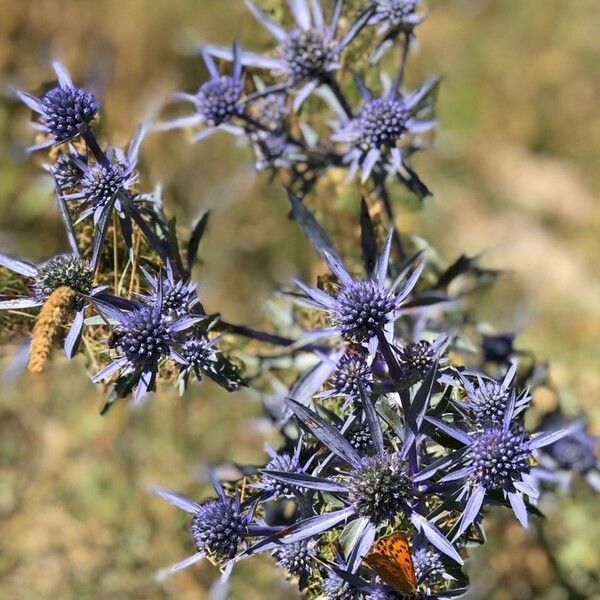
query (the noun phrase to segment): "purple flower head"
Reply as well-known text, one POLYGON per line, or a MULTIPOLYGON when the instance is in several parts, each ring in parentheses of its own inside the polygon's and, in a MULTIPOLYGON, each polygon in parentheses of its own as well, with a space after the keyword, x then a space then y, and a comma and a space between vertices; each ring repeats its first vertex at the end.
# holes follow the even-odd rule
POLYGON ((370 356, 361 349, 349 349, 337 362, 334 369, 329 378, 328 383, 330 387, 324 392, 318 395, 319 398, 326 398, 342 396, 346 398, 344 408, 352 402, 355 398, 359 397, 359 387, 361 384, 364 390, 370 391, 373 381, 373 376, 371 368, 372 361, 370 356))
POLYGON ((343 46, 335 39, 341 11, 339 6, 335 7, 330 24, 326 25, 319 2, 312 2, 310 9, 306 0, 289 0, 289 4, 295 24, 291 30, 287 31, 268 17, 250 1, 246 3, 249 9, 255 17, 273 36, 279 44, 279 57, 273 61, 272 66, 275 70, 285 74, 290 85, 314 78, 319 79, 325 74, 339 68, 338 61, 339 53, 350 40, 344 42, 343 46))
POLYGON ((199 550, 215 556, 220 559, 232 559, 248 535, 248 525, 252 515, 241 513, 239 498, 232 499, 224 497, 220 497, 206 501, 200 505, 193 517, 190 528, 196 546, 199 550))
MULTIPOLYGON (((197 314, 204 314, 197 293, 197 285, 188 279, 181 279, 177 278, 170 262, 168 262, 166 272, 166 277, 161 277, 163 300, 163 312, 167 315, 167 319, 174 320, 192 313, 197 314)), ((142 267, 141 269, 144 275, 151 287, 152 296, 143 297, 147 302, 158 294, 159 280, 142 267)))
MULTIPOLYGON (((313 567, 313 562, 315 555, 315 551, 311 544, 306 541, 301 541, 295 543, 283 545, 275 551, 276 561, 277 565, 282 566, 290 576, 298 577, 301 581, 307 577, 311 572, 313 567)), ((301 588, 305 587, 301 583, 301 588)))
POLYGON ((119 355, 103 369, 93 377, 92 381, 96 382, 107 379, 119 370, 122 376, 132 376, 136 387, 135 401, 139 402, 149 389, 153 388, 159 364, 162 359, 170 357, 179 362, 183 360, 177 350, 179 334, 190 328, 203 319, 204 316, 185 315, 173 321, 165 312, 161 281, 159 279, 158 290, 153 303, 131 302, 128 310, 122 309, 107 301, 96 301, 97 310, 114 326, 114 343, 119 355))
POLYGON ((82 176, 82 172, 79 165, 86 162, 86 158, 71 150, 69 152, 59 154, 53 164, 46 167, 48 171, 52 174, 58 187, 61 192, 71 190, 80 184, 82 176))
POLYGON ((371 0, 371 17, 368 22, 371 24, 380 24, 380 29, 381 33, 388 31, 389 29, 410 31, 425 18, 421 15, 417 14, 417 10, 421 0, 371 0))
POLYGON ((307 296, 311 305, 326 311, 333 327, 322 331, 323 334, 338 335, 353 343, 366 343, 381 333, 386 325, 393 322, 399 317, 402 304, 408 296, 416 283, 424 265, 422 264, 415 268, 402 287, 400 288, 405 271, 387 288, 386 280, 392 237, 391 232, 378 258, 376 270, 371 278, 357 281, 350 275, 340 260, 323 250, 322 254, 340 284, 339 291, 333 296, 321 290, 297 282, 298 286, 307 296))
POLYGON ((121 325, 116 333, 116 344, 131 365, 141 369, 155 366, 161 357, 168 354, 173 337, 164 314, 154 306, 141 305, 123 318, 121 325))
POLYGON ((430 549, 420 547, 412 551, 413 566, 417 583, 419 585, 431 586, 441 581, 445 573, 445 567, 439 554, 430 549))
POLYGON ((352 447, 362 456, 367 456, 375 451, 375 447, 368 426, 364 423, 358 422, 356 419, 344 434, 344 435, 352 447))
POLYGON ((531 398, 527 390, 517 397, 513 387, 513 383, 518 363, 514 363, 502 381, 482 377, 477 373, 476 381, 472 383, 466 376, 461 378, 468 397, 466 405, 471 411, 478 426, 485 426, 501 424, 509 407, 513 406, 514 415, 517 415, 525 409, 529 403, 531 398))
POLYGON ((155 125, 152 129, 159 131, 198 125, 205 126, 192 139, 198 141, 207 137, 218 129, 228 129, 236 134, 244 131, 229 125, 233 118, 242 116, 243 112, 240 102, 244 87, 244 81, 239 47, 236 42, 230 55, 233 61, 231 75, 224 75, 220 73, 213 58, 206 48, 202 48, 201 55, 209 74, 209 79, 200 86, 196 94, 178 92, 172 97, 176 100, 180 100, 191 103, 195 110, 194 114, 155 125))
MULTIPOLYGON (((355 75, 356 82, 364 102, 358 116, 349 119, 345 111, 337 104, 332 104, 332 108, 338 113, 340 124, 337 130, 332 136, 332 140, 345 146, 344 161, 350 165, 349 178, 353 177, 360 167, 362 182, 366 181, 374 169, 384 174, 399 175, 408 182, 413 175, 406 163, 406 150, 405 137, 413 137, 433 129, 436 125, 435 119, 422 118, 422 113, 431 111, 428 102, 437 83, 437 79, 428 81, 416 90, 404 96, 399 93, 400 81, 394 82, 387 93, 380 97, 374 97, 359 76, 355 75)), ((399 80, 402 75, 402 70, 399 75, 399 80)))
MULTIPOLYGON (((327 82, 332 72, 339 68, 339 55, 354 38, 366 23, 369 15, 364 13, 345 34, 339 36, 338 27, 344 0, 336 0, 329 23, 325 23, 325 16, 318 0, 312 0, 310 4, 305 0, 288 0, 294 23, 293 27, 287 30, 271 19, 251 1, 246 2, 248 8, 261 25, 274 37, 278 44, 277 56, 265 56, 249 52, 242 52, 241 59, 245 65, 267 69, 286 78, 284 83, 266 89, 265 94, 277 90, 288 89, 301 83, 293 106, 297 109, 320 83, 327 82)), ((211 46, 210 51, 216 56, 229 60, 233 57, 227 49, 211 46)))
POLYGON ((335 573, 329 573, 323 583, 323 598, 326 600, 363 600, 364 595, 358 590, 348 581, 335 573))
POLYGON ((415 491, 408 470, 407 462, 397 454, 377 454, 376 456, 364 458, 359 465, 350 472, 349 499, 359 515, 367 518, 376 526, 392 521, 400 515, 409 516, 414 502, 415 491))
POLYGON ((407 386, 411 386, 418 382, 423 380, 433 366, 437 358, 438 349, 437 344, 432 344, 424 340, 407 343, 397 350, 397 355, 399 366, 402 372, 402 380, 407 386))
POLYGON ((528 515, 524 497, 535 501, 539 495, 534 475, 536 468, 532 466, 535 450, 552 444, 570 433, 569 427, 531 436, 524 431, 521 426, 514 422, 516 401, 513 394, 500 424, 493 423, 485 425, 482 429, 469 434, 434 417, 424 417, 428 422, 463 446, 449 460, 449 472, 439 481, 444 482, 463 481, 461 496, 467 497, 464 508, 454 539, 456 539, 479 517, 485 498, 491 495, 509 504, 521 524, 526 528, 528 520, 528 515))
POLYGON ((294 498, 298 494, 302 492, 301 486, 295 485, 273 478, 269 472, 284 473, 305 473, 310 463, 302 465, 300 459, 303 440, 301 436, 293 453, 285 452, 277 452, 267 446, 267 452, 270 458, 263 469, 261 469, 261 481, 255 486, 259 489, 262 490, 268 494, 267 499, 280 498, 294 498))
POLYGON ((94 275, 88 262, 76 254, 66 254, 56 256, 38 267, 36 277, 32 285, 34 299, 42 304, 58 287, 67 286, 81 295, 77 300, 78 305, 83 305, 83 296, 88 296, 92 291, 94 275))
POLYGON ((94 93, 75 87, 68 73, 60 63, 54 61, 53 66, 56 73, 59 85, 51 89, 42 96, 37 98, 25 92, 19 91, 18 94, 21 100, 38 115, 39 124, 38 129, 50 136, 50 140, 31 147, 32 151, 68 141, 81 133, 93 119, 97 112, 98 107, 94 93))
POLYGON ((521 480, 523 475, 529 473, 531 469, 530 463, 531 451, 527 434, 519 429, 493 426, 475 435, 469 448, 466 461, 470 468, 470 479, 473 485, 480 486, 493 490, 505 490, 512 493, 516 490, 514 483, 521 480))
POLYGON ((139 178, 136 169, 140 141, 139 136, 144 135, 140 131, 130 146, 127 154, 118 148, 108 148, 106 152, 107 161, 103 162, 85 162, 78 157, 71 158, 81 172, 77 185, 77 190, 65 195, 65 200, 76 202, 80 209, 79 220, 92 216, 95 226, 100 222, 106 210, 114 205, 119 213, 123 214, 122 203, 134 201, 130 190, 139 178))
POLYGON ((220 386, 229 391, 236 391, 241 386, 248 385, 240 375, 236 366, 229 361, 217 347, 218 337, 210 339, 203 333, 197 331, 189 337, 182 341, 176 359, 181 366, 180 382, 182 391, 185 389, 190 372, 194 374, 197 380, 201 381, 203 375, 206 375, 220 386))
POLYGON ((238 495, 232 498, 226 495, 221 485, 217 481, 212 481, 217 497, 198 503, 185 496, 160 488, 153 488, 154 492, 175 506, 191 514, 192 518, 190 526, 191 535, 198 552, 163 571, 161 575, 166 576, 192 565, 208 556, 221 563, 226 563, 225 578, 230 574, 234 559, 238 556, 240 548, 246 545, 249 537, 273 532, 272 528, 266 527, 254 522, 253 510, 249 510, 243 506, 238 495))
POLYGON ((395 306, 394 299, 391 293, 377 282, 372 280, 365 280, 361 281, 353 281, 342 287, 336 298, 336 306, 332 314, 344 338, 358 342, 370 339, 388 322, 388 315, 393 312, 395 306))

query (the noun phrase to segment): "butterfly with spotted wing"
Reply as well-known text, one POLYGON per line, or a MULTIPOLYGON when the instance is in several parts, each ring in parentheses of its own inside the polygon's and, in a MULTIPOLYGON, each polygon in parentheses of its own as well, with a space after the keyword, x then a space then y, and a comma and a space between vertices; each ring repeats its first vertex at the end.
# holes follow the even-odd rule
POLYGON ((365 563, 387 584, 396 591, 408 595, 415 593, 417 589, 417 583, 408 538, 404 533, 395 532, 387 536, 380 538, 374 545, 371 552, 364 559, 365 563))

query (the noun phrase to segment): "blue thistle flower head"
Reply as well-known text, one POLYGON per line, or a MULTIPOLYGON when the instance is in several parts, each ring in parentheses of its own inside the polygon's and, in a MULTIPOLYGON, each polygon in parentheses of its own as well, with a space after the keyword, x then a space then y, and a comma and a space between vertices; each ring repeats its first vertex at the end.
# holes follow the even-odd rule
POLYGON ((348 432, 346 432, 345 436, 350 444, 360 455, 365 456, 374 451, 374 446, 371 434, 366 424, 362 423, 351 427, 348 432))
POLYGON ((142 368, 155 365, 162 356, 168 355, 173 338, 168 322, 163 313, 154 306, 141 305, 124 318, 122 323, 115 333, 117 347, 121 350, 129 362, 136 367, 142 368))
MULTIPOLYGON (((531 436, 514 420, 515 414, 516 399, 513 394, 500 424, 483 424, 479 430, 469 434, 431 417, 425 418, 465 447, 450 462, 455 467, 463 465, 456 470, 452 470, 443 477, 441 481, 454 481, 464 479, 463 491, 467 497, 455 539, 459 537, 479 516, 484 500, 489 492, 503 496, 510 505, 522 526, 527 527, 528 517, 524 496, 535 500, 539 495, 534 475, 538 468, 532 466, 532 459, 536 450, 550 445, 565 437, 572 429, 568 427, 541 433, 531 436)), ((513 366, 505 378, 505 382, 513 376, 517 365, 513 366)))
POLYGON ((402 380, 407 385, 413 385, 418 382, 423 380, 433 366, 436 360, 437 348, 432 344, 425 340, 420 340, 422 341, 407 343, 397 350, 397 354, 399 366, 402 372, 402 380))
POLYGON ((398 318, 400 306, 413 289, 423 268, 423 264, 416 266, 400 291, 396 292, 402 280, 395 280, 390 287, 385 286, 392 239, 392 232, 387 237, 385 245, 378 258, 375 271, 371 278, 357 281, 348 272, 340 260, 326 251, 321 252, 340 285, 339 290, 334 297, 318 289, 307 286, 299 282, 297 284, 315 306, 326 310, 333 326, 331 333, 336 333, 348 341, 355 343, 367 342, 378 335, 388 323, 394 322, 398 318))
POLYGON ((193 336, 185 341, 182 345, 181 350, 181 354, 189 365, 201 373, 210 363, 216 361, 216 349, 214 346, 214 341, 201 336, 193 336))
MULTIPOLYGON (((64 200, 75 202, 80 207, 79 220, 92 216, 94 224, 98 226, 103 220, 107 219, 113 208, 117 210, 127 246, 131 247, 131 219, 124 209, 124 203, 131 208, 135 202, 154 200, 151 195, 135 195, 132 189, 138 178, 138 174, 136 170, 139 148, 146 132, 146 127, 140 126, 132 139, 126 152, 119 148, 108 147, 105 153, 96 145, 94 154, 97 161, 91 162, 75 154, 71 154, 71 159, 81 173, 73 191, 63 196, 64 200)), ((98 238, 94 243, 101 244, 102 240, 98 238)), ((98 233, 106 228, 98 227, 98 233)))
POLYGON ((416 25, 423 21, 423 17, 416 14, 417 9, 421 0, 372 0, 372 15, 369 21, 372 24, 381 24, 384 31, 393 28, 397 28, 410 30, 416 25))
MULTIPOLYGON (((269 470, 293 473, 297 472, 299 467, 299 461, 296 455, 284 453, 276 453, 271 455, 271 458, 265 466, 265 470, 269 470)), ((278 481, 270 477, 266 474, 263 474, 261 480, 261 487, 271 492, 278 497, 294 497, 294 489, 289 484, 278 481)))
MULTIPOLYGON (((266 56, 255 53, 242 53, 244 64, 261 69, 266 69, 285 78, 284 82, 268 88, 263 92, 279 91, 301 85, 294 102, 295 109, 318 87, 319 83, 327 82, 333 72, 339 68, 339 58, 341 53, 365 25, 370 15, 365 11, 349 29, 346 33, 338 36, 338 27, 341 15, 343 0, 336 0, 328 23, 318 0, 311 0, 310 7, 307 0, 288 0, 294 23, 289 31, 270 18, 252 2, 247 1, 246 5, 257 20, 275 39, 278 45, 276 56, 266 56)), ((226 49, 218 47, 210 47, 212 55, 232 61, 232 53, 226 49)))
POLYGON ((242 545, 246 545, 248 538, 255 535, 273 533, 273 529, 256 524, 253 520, 254 515, 252 510, 248 511, 243 507, 237 494, 233 497, 228 497, 219 482, 212 481, 217 496, 199 503, 185 496, 160 488, 152 488, 155 493, 173 505, 191 514, 190 531, 198 552, 194 555, 174 565, 162 573, 168 574, 187 567, 204 558, 210 556, 219 563, 229 563, 226 568, 227 573, 231 572, 232 562, 242 545))
POLYGON ((240 503, 238 498, 229 498, 223 495, 200 504, 192 518, 190 528, 195 544, 199 551, 215 556, 220 560, 230 560, 234 558, 239 548, 244 542, 248 535, 248 526, 252 518, 250 514, 246 514, 241 511, 240 503))
POLYGON ((302 465, 300 458, 303 447, 303 436, 300 436, 293 453, 284 451, 277 452, 271 448, 267 446, 266 449, 269 456, 269 460, 261 471, 261 476, 260 481, 255 487, 270 494, 269 498, 295 498, 298 494, 303 492, 303 487, 272 477, 268 472, 299 474, 306 473, 308 467, 311 461, 309 460, 306 464, 302 465))
POLYGON ((342 287, 336 298, 336 305, 332 315, 336 324, 344 338, 352 341, 361 342, 375 336, 377 332, 381 330, 388 321, 388 316, 395 308, 394 296, 378 282, 371 280, 353 281, 342 287))
POLYGON ((85 311, 91 298, 101 298, 105 292, 105 286, 94 286, 94 274, 97 264, 98 254, 93 248, 89 258, 82 258, 74 231, 70 215, 62 199, 58 197, 58 203, 64 208, 61 212, 67 240, 71 252, 55 256, 37 265, 0 254, 0 265, 22 276, 27 279, 28 294, 10 298, 5 295, 0 301, 0 310, 30 308, 42 306, 52 293, 63 286, 70 288, 76 294, 71 307, 75 313, 64 342, 65 355, 71 359, 77 353, 84 327, 85 311))
MULTIPOLYGON (((197 292, 197 285, 189 279, 181 279, 176 276, 172 267, 171 263, 167 263, 166 277, 161 278, 163 301, 163 311, 169 320, 175 320, 188 314, 202 312, 197 292)), ((141 269, 144 275, 151 287, 153 295, 145 297, 148 302, 155 298, 158 291, 158 279, 152 275, 142 267, 141 269)))
POLYGON ((78 158, 73 159, 81 172, 79 182, 79 191, 64 196, 68 200, 76 201, 82 208, 80 218, 85 218, 93 214, 95 224, 98 222, 104 208, 115 199, 115 206, 120 207, 123 200, 129 200, 132 187, 138 179, 138 174, 135 169, 137 162, 137 142, 133 141, 136 145, 130 147, 131 152, 126 155, 120 148, 108 148, 106 153, 108 161, 100 162, 86 163, 78 158))
POLYGON ((187 375, 191 369, 195 375, 197 380, 201 381, 203 373, 219 385, 229 391, 235 391, 247 383, 240 375, 237 367, 229 361, 217 347, 218 337, 210 339, 200 331, 196 331, 190 336, 181 341, 178 352, 175 358, 181 365, 182 380, 184 390, 187 380, 187 375))
POLYGON ((42 131, 50 135, 50 141, 33 146, 32 150, 38 149, 65 142, 79 135, 82 131, 94 118, 98 109, 98 104, 93 93, 74 86, 70 76, 60 63, 54 61, 53 66, 57 76, 59 85, 51 89, 41 97, 37 98, 25 92, 18 92, 20 99, 37 114, 42 131))
POLYGON ((404 600, 405 596, 397 592, 390 587, 386 584, 379 581, 372 585, 372 587, 369 591, 366 596, 366 600, 404 600))
POLYGON ((83 194, 88 201, 96 205, 104 205, 114 196, 116 192, 123 188, 127 177, 128 166, 121 163, 111 164, 106 166, 98 163, 95 163, 86 167, 80 182, 82 187, 83 194))
POLYGON ((514 380, 518 365, 516 361, 508 370, 503 380, 499 381, 477 374, 474 381, 461 374, 461 379, 469 401, 464 404, 471 412, 478 427, 483 428, 492 425, 501 425, 510 411, 514 417, 525 409, 531 400, 531 396, 527 390, 517 396, 513 380, 514 380))
POLYGON ((347 581, 335 573, 329 573, 323 583, 323 598, 326 600, 361 600, 362 594, 347 581))
POLYGON ((331 105, 340 118, 339 124, 331 139, 344 145, 344 162, 350 165, 349 178, 353 177, 360 167, 362 181, 366 181, 376 167, 380 173, 395 175, 410 171, 407 165, 404 138, 408 136, 412 138, 430 130, 437 126, 434 118, 422 118, 423 112, 431 110, 430 102, 431 94, 437 84, 437 80, 427 81, 418 89, 405 95, 401 94, 399 88, 401 82, 402 70, 398 78, 386 93, 380 97, 374 97, 361 78, 355 74, 356 84, 363 98, 363 105, 357 116, 351 118, 336 104, 331 105))
POLYGON ((501 489, 514 491, 514 482, 521 479, 523 474, 529 473, 531 453, 526 433, 521 430, 499 426, 493 426, 475 435, 473 442, 470 446, 468 460, 471 466, 471 479, 475 485, 481 485, 486 488, 499 490, 501 489))
POLYGON ((401 98, 387 98, 373 98, 365 103, 354 125, 360 134, 355 142, 356 146, 368 152, 371 148, 394 147, 407 129, 407 123, 409 116, 408 111, 401 98))
POLYGON ((71 150, 70 152, 59 154, 53 164, 47 168, 53 176, 58 186, 61 191, 67 191, 72 189, 79 185, 82 177, 82 171, 78 165, 85 162, 86 158, 71 150))
POLYGON ((291 83, 296 83, 312 77, 319 77, 328 72, 336 69, 339 56, 337 50, 337 44, 328 36, 327 32, 314 27, 307 29, 293 29, 287 36, 281 45, 281 56, 285 63, 285 69, 291 83))
POLYGON ((234 117, 242 117, 244 113, 240 102, 244 88, 244 82, 239 44, 235 43, 229 56, 233 61, 231 75, 225 75, 220 72, 212 56, 206 47, 201 48, 201 56, 209 74, 209 79, 200 85, 198 91, 194 94, 178 92, 173 95, 173 99, 184 101, 192 104, 195 110, 194 114, 155 125, 153 129, 157 131, 161 131, 191 126, 199 124, 205 126, 192 137, 192 141, 198 141, 207 137, 219 128, 226 128, 235 133, 243 133, 243 129, 232 127, 231 122, 234 117))
POLYGON ((92 291, 94 275, 89 263, 77 254, 66 254, 56 256, 38 267, 37 275, 33 283, 33 295, 37 302, 44 302, 51 293, 61 286, 66 286, 79 293, 86 296, 92 291))
POLYGON ((406 462, 397 454, 379 454, 373 457, 364 458, 361 465, 353 470, 350 476, 349 491, 349 498, 360 515, 366 517, 375 525, 380 525, 394 519, 399 515, 409 515, 414 495, 414 488, 408 470, 406 462))
MULTIPOLYGON (((336 40, 337 27, 340 16, 340 10, 334 10, 330 23, 326 25, 319 1, 312 2, 312 12, 305 0, 290 0, 289 5, 295 22, 293 27, 288 31, 273 21, 252 3, 247 2, 248 7, 254 16, 275 38, 279 45, 279 57, 270 61, 272 69, 285 74, 289 86, 310 79, 319 79, 328 73, 338 68, 339 53, 350 40, 336 40)), ((255 66, 265 67, 268 62, 262 61, 255 66)))
POLYGON ((369 359, 367 355, 361 351, 348 351, 339 360, 329 380, 332 389, 327 392, 324 396, 348 396, 357 397, 359 394, 359 385, 362 385, 363 389, 368 392, 373 384, 373 376, 369 359))
POLYGON ((432 550, 421 547, 413 551, 412 557, 416 580, 419 585, 431 586, 439 582, 445 573, 445 568, 443 563, 439 554, 432 550))
POLYGON ((501 383, 496 381, 483 381, 476 389, 471 401, 471 406, 476 419, 480 423, 501 423, 504 417, 508 405, 510 401, 511 393, 510 388, 506 387, 501 383))
POLYGON ((306 540, 302 541, 283 545, 275 551, 276 561, 277 565, 283 567, 290 576, 294 576, 302 579, 306 577, 311 573, 313 562, 315 555, 315 550, 306 540))
POLYGON ((149 389, 153 387, 160 360, 169 357, 180 363, 183 359, 177 350, 180 335, 206 317, 187 314, 175 320, 165 313, 163 303, 162 282, 159 278, 158 289, 152 305, 141 302, 127 302, 125 308, 119 306, 111 299, 95 299, 94 303, 100 314, 113 322, 114 345, 121 354, 93 377, 92 381, 96 382, 110 378, 115 372, 120 371, 122 375, 134 374, 136 381, 135 401, 139 402, 149 389))
POLYGON ((237 113, 237 106, 242 93, 242 82, 224 74, 218 77, 214 77, 200 86, 195 99, 196 109, 199 115, 206 124, 210 126, 217 126, 228 120, 237 113))

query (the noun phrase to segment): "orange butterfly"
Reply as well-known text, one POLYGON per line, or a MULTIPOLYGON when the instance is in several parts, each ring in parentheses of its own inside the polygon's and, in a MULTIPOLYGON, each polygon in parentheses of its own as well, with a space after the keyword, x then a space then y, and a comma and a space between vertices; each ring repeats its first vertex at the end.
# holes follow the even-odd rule
POLYGON ((400 593, 408 595, 417 592, 417 583, 408 539, 404 533, 395 532, 390 535, 380 538, 374 545, 371 552, 364 559, 365 563, 387 584, 400 593))

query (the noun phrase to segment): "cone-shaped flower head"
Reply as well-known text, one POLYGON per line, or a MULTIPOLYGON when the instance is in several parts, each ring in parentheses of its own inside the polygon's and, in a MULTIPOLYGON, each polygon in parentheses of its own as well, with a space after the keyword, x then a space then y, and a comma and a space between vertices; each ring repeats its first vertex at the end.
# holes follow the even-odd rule
POLYGON ((25 92, 18 92, 19 96, 24 103, 37 113, 41 130, 49 135, 51 140, 32 147, 31 149, 37 149, 65 142, 77 136, 92 121, 98 110, 98 106, 94 93, 75 87, 68 73, 60 63, 54 62, 53 66, 57 76, 59 85, 51 89, 42 96, 37 98, 25 92))

